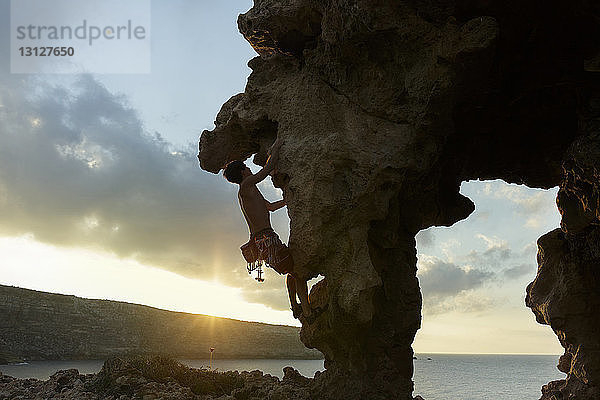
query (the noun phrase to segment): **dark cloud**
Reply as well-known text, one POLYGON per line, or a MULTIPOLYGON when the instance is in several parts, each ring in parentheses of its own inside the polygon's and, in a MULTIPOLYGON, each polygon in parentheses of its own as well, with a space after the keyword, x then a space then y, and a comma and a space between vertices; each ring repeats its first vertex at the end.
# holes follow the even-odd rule
POLYGON ((487 242, 488 247, 484 252, 471 251, 467 256, 463 258, 465 262, 478 268, 495 271, 501 276, 508 279, 516 279, 528 275, 534 271, 535 257, 537 246, 535 242, 526 245, 522 250, 513 252, 508 246, 506 241, 496 239, 492 239, 480 234, 477 236, 487 242))
POLYGON ((487 244, 487 248, 482 251, 474 250, 465 255, 449 255, 456 263, 447 262, 435 257, 419 254, 418 273, 423 295, 424 312, 428 314, 438 314, 452 311, 467 312, 476 312, 483 311, 493 306, 494 302, 477 289, 482 288, 487 282, 501 285, 507 280, 516 280, 528 276, 533 276, 535 271, 535 243, 530 243, 521 250, 513 251, 509 246, 507 241, 494 237, 488 237, 482 234, 475 235, 487 244))
POLYGON ((435 239, 432 228, 431 228, 420 231, 415 238, 417 243, 417 247, 420 248, 430 248, 434 245, 435 241, 435 239))
POLYGON ((479 234, 478 237, 484 240, 488 245, 487 249, 482 252, 475 250, 468 253, 464 258, 464 263, 481 268, 492 270, 498 270, 511 259, 513 258, 513 253, 506 241, 503 241, 491 239, 483 235, 479 234))
MULTIPOLYGON (((72 86, 51 85, 32 78, 21 78, 0 74, 0 236, 31 234, 39 241, 60 246, 97 248, 194 278, 217 279, 229 285, 254 290, 256 285, 246 274, 239 248, 248 236, 236 199, 236 187, 225 182, 222 177, 203 172, 198 168, 195 147, 175 149, 157 133, 146 132, 135 111, 127 106, 127 99, 111 93, 90 76, 83 76, 72 86)), ((279 281, 277 287, 285 301, 285 290, 279 281)))
POLYGON ((489 260, 496 260, 500 262, 507 260, 511 257, 511 250, 506 244, 502 244, 504 245, 495 246, 488 249, 482 253, 482 258, 489 260))
MULTIPOLYGON (((74 76, 43 76, 10 74, 9 50, 10 0, 0 0, 0 27, 6 34, 0 36, 0 117, 0 236, 31 234, 39 241, 59 246, 93 248, 129 258, 192 278, 214 279, 231 286, 242 288, 242 294, 264 304, 283 309, 282 301, 288 302, 285 287, 278 278, 261 287, 247 275, 238 247, 248 239, 248 233, 237 203, 236 188, 221 177, 200 170, 197 164, 195 143, 185 148, 174 148, 156 132, 148 132, 126 97, 112 93, 92 77, 83 75, 73 84, 74 76), (265 288, 266 297, 261 297, 258 288, 265 288), (62 82, 52 86, 49 81, 62 82)), ((287 233, 286 210, 274 214, 273 224, 284 239, 287 233)), ((211 121, 198 121, 199 127, 211 121)))
POLYGON ((502 272, 504 276, 509 279, 517 279, 523 276, 528 275, 533 275, 536 268, 531 264, 521 264, 506 269, 502 272))
POLYGON ((474 289, 480 288, 488 281, 492 280, 495 276, 493 272, 467 267, 463 267, 450 263, 445 262, 435 257, 421 256, 422 258, 419 262, 419 268, 418 275, 423 295, 424 312, 431 315, 452 311, 467 312, 477 312, 485 310, 491 306, 491 301, 485 297, 474 293, 474 289))
POLYGON ((494 273, 479 269, 467 267, 461 267, 452 263, 448 263, 434 257, 428 257, 426 260, 420 263, 418 276, 423 294, 426 297, 442 298, 454 296, 463 291, 481 287, 484 283, 494 277, 494 273))

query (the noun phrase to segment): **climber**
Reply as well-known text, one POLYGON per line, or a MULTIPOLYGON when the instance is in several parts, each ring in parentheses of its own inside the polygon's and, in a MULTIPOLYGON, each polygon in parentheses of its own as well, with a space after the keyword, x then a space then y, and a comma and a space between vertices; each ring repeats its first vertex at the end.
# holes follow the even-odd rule
POLYGON ((280 274, 287 275, 286 281, 291 307, 294 317, 299 318, 301 314, 307 319, 311 317, 311 312, 308 297, 307 281, 300 276, 295 270, 291 254, 287 246, 281 242, 278 236, 271 227, 269 212, 275 211, 285 206, 285 199, 280 200, 272 203, 266 200, 255 185, 265 179, 274 168, 278 161, 282 141, 278 138, 269 150, 269 157, 263 168, 255 174, 241 161, 232 161, 225 168, 223 174, 228 181, 239 185, 238 196, 240 207, 250 230, 250 241, 241 247, 242 252, 249 265, 263 262, 280 274), (296 294, 300 300, 300 304, 297 303, 296 294))

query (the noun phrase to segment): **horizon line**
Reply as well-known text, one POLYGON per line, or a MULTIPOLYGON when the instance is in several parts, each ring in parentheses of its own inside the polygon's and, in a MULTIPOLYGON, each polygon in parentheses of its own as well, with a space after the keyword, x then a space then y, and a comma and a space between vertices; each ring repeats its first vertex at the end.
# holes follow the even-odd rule
POLYGON ((553 356, 560 356, 563 354, 547 353, 489 353, 467 352, 416 352, 415 350, 414 355, 472 355, 527 355, 532 356, 536 355, 553 356))

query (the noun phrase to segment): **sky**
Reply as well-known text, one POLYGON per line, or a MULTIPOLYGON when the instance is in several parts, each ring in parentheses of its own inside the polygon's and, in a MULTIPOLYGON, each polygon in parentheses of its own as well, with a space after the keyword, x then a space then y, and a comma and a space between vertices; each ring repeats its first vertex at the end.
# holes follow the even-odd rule
MULTIPOLYGON (((151 1, 151 72, 136 74, 18 74, 10 72, 10 0, 0 0, 0 241, 0 284, 86 297, 120 300, 173 310, 279 324, 300 325, 291 317, 283 278, 267 269, 265 282, 259 285, 246 271, 238 247, 247 241, 248 232, 237 204, 236 188, 221 177, 199 170, 196 157, 198 138, 203 129, 210 129, 222 103, 243 90, 250 71, 246 62, 257 55, 237 31, 236 16, 252 7, 251 1, 202 2, 190 0, 151 1)), ((419 278, 424 297, 423 322, 414 344, 415 352, 478 353, 562 353, 556 338, 549 328, 537 324, 531 311, 524 306, 525 287, 536 275, 536 238, 560 225, 555 204, 556 189, 545 191, 494 181, 462 183, 461 192, 476 203, 476 211, 467 219, 449 228, 433 227, 417 235, 419 278)), ((285 208, 272 214, 273 226, 285 242, 289 235, 289 222, 285 208)), ((282 194, 267 180, 259 185, 268 200, 278 200, 282 194)))

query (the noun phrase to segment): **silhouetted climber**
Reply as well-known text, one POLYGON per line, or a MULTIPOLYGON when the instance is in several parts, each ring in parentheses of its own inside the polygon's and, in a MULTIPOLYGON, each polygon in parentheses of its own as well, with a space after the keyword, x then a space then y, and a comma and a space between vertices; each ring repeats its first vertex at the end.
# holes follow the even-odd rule
MULTIPOLYGON (((294 263, 290 252, 287 246, 281 242, 278 236, 271 227, 269 212, 275 211, 285 206, 285 199, 272 203, 264 199, 256 184, 265 179, 274 168, 278 160, 282 141, 278 138, 274 143, 269 151, 270 155, 264 167, 255 174, 241 161, 232 161, 226 167, 223 174, 228 181, 239 185, 238 198, 241 209, 250 230, 250 241, 241 247, 242 253, 248 264, 250 270, 260 267, 263 263, 283 275, 287 274, 286 281, 291 307, 294 317, 298 318, 302 314, 307 318, 311 317, 311 311, 308 298, 307 282, 294 271, 294 263), (300 304, 297 303, 296 294, 300 300, 300 304)), ((260 274, 257 280, 262 281, 260 274)))

